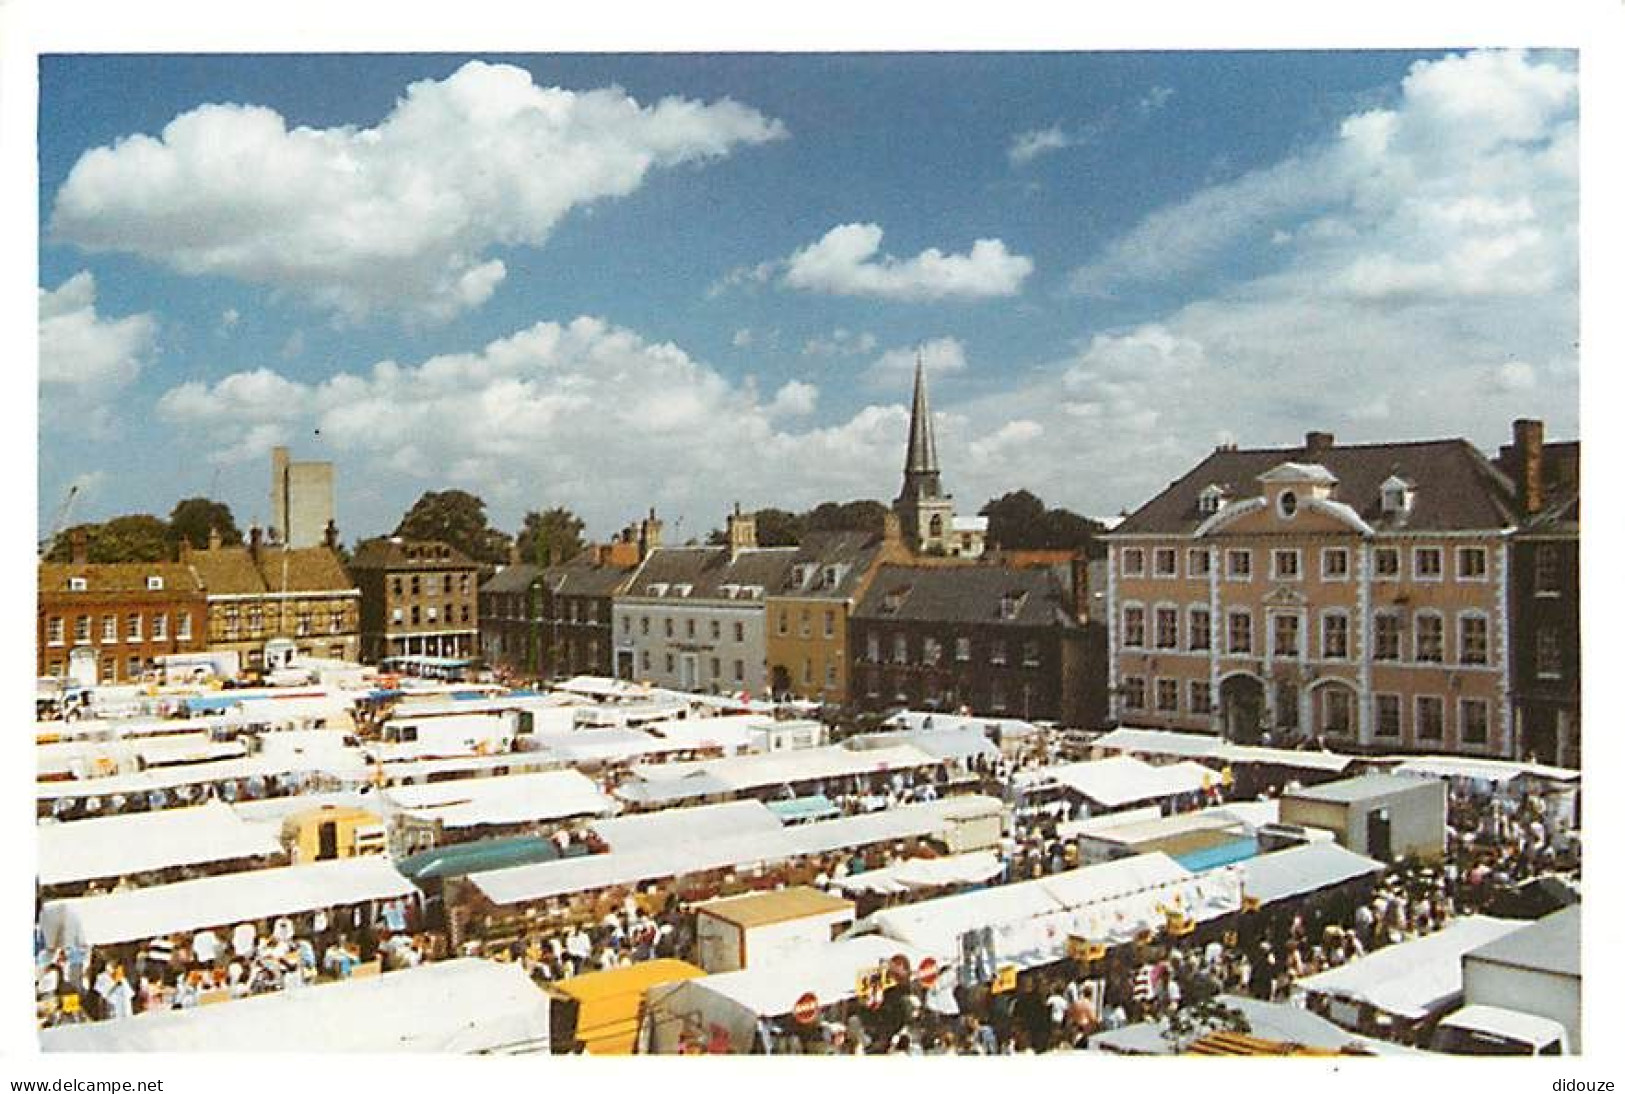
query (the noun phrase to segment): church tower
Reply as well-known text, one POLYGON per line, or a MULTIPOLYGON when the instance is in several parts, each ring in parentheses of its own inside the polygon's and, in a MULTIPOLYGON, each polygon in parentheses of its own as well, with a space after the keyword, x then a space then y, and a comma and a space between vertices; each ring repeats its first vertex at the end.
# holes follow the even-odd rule
POLYGON ((905 541, 912 550, 921 554, 951 554, 954 520, 952 497, 943 493, 922 359, 917 355, 912 411, 902 490, 893 507, 898 516, 905 541))

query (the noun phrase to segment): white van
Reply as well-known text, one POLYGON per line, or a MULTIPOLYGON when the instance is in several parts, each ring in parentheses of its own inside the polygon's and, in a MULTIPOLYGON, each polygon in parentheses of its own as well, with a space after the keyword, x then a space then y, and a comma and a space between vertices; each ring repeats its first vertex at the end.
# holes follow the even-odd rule
POLYGON ((1553 1020, 1503 1008, 1481 1005, 1469 1005, 1444 1018, 1436 1026, 1431 1045, 1433 1051, 1456 1055, 1550 1056, 1571 1054, 1564 1025, 1553 1020))

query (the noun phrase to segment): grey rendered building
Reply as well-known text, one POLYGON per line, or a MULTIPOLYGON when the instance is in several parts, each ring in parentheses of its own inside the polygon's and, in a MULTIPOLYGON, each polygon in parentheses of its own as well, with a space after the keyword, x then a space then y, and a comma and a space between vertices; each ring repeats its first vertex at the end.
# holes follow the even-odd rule
POLYGON ((650 552, 624 593, 615 598, 613 610, 614 673, 618 677, 686 691, 767 694, 769 684, 765 636, 765 597, 782 583, 798 552, 795 548, 756 548, 754 517, 736 513, 728 519, 728 546, 663 548, 650 552))

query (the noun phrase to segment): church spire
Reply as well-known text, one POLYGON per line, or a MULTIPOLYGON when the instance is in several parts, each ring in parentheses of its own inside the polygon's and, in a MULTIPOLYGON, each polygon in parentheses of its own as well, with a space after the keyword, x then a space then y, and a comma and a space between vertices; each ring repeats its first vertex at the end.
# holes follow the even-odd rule
POLYGON ((905 465, 905 477, 920 474, 939 475, 933 424, 928 402, 922 355, 917 352, 912 411, 908 447, 905 465))

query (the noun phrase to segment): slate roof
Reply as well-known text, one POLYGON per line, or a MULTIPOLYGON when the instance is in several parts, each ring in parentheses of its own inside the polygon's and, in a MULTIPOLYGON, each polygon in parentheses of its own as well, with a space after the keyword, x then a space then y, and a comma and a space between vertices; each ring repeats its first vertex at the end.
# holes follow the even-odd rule
POLYGON ((438 541, 402 539, 398 537, 387 537, 369 540, 360 545, 350 565, 352 569, 379 570, 413 570, 476 569, 477 564, 456 548, 438 541))
POLYGON ((1198 505, 1200 493, 1211 484, 1223 487, 1231 500, 1262 496, 1258 476, 1287 461, 1322 465, 1339 480, 1330 497, 1347 504, 1377 531, 1453 531, 1502 529, 1516 523, 1515 491, 1512 482, 1465 439, 1444 440, 1335 446, 1309 453, 1302 448, 1216 450, 1123 521, 1111 535, 1192 534, 1205 518, 1198 505), (1411 512, 1395 516, 1381 512, 1380 484, 1394 474, 1416 485, 1411 512))
POLYGON ((745 549, 731 559, 728 547, 659 548, 649 554, 623 596, 658 600, 745 599, 730 596, 722 590, 724 585, 757 586, 766 591, 780 585, 798 550, 792 547, 745 549), (680 584, 692 587, 686 596, 678 596, 672 589, 680 584), (664 596, 651 593, 651 586, 664 584, 669 588, 664 596))
POLYGON ((852 597, 884 545, 882 534, 853 531, 808 532, 803 538, 781 582, 768 590, 769 595, 802 598, 842 600, 852 597), (831 565, 839 567, 837 579, 833 585, 826 584, 824 568, 831 565), (805 566, 802 582, 796 582, 797 569, 805 566))
POLYGON ((480 594, 491 594, 508 595, 525 593, 541 571, 540 567, 529 563, 517 563, 506 565, 479 587, 480 594))
POLYGON ((875 621, 907 621, 1002 625, 1016 627, 1075 625, 1064 589, 1050 568, 1019 569, 988 565, 918 567, 882 565, 854 612, 854 618, 875 621), (1013 618, 1003 618, 1002 606, 1007 593, 1020 597, 1013 618))
POLYGON ((584 552, 570 562, 544 570, 544 577, 554 595, 598 598, 614 596, 633 575, 635 568, 593 564, 590 552, 584 552))

